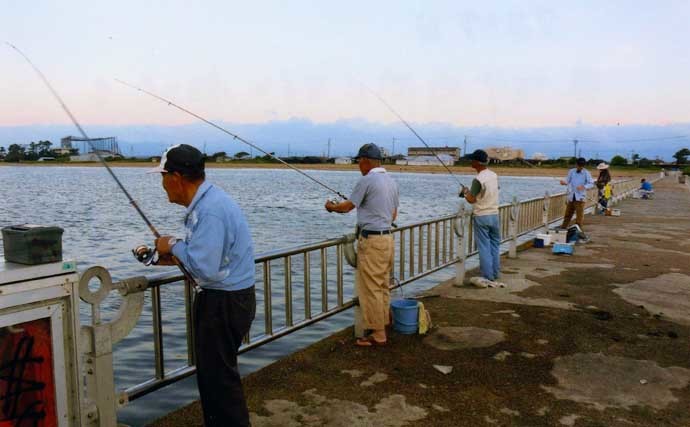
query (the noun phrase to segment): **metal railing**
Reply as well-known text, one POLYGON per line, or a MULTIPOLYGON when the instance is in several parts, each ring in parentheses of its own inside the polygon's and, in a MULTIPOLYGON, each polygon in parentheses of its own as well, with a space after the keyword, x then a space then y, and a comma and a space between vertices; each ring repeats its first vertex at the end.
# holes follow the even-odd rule
MULTIPOLYGON (((256 283, 257 315, 249 335, 245 339, 239 353, 248 351, 351 308, 357 304, 354 294, 354 268, 347 263, 345 257, 346 246, 352 244, 352 237, 345 236, 319 242, 261 254, 256 257, 257 279, 256 283)), ((153 377, 123 391, 126 400, 132 400, 191 375, 195 372, 192 312, 193 289, 179 272, 146 276, 151 300, 154 367, 153 377), (184 282, 187 360, 183 366, 167 371, 163 342, 161 285, 184 282)), ((477 252, 469 211, 462 210, 458 213, 395 228, 393 234, 396 250, 393 275, 399 279, 399 287, 461 261, 464 275, 464 258, 477 252)), ((513 250, 519 237, 548 226, 563 216, 566 204, 566 193, 551 195, 547 194, 543 197, 501 205, 498 211, 503 242, 511 242, 513 250)), ((615 183, 614 203, 630 195, 640 185, 636 179, 615 183)), ((587 209, 596 205, 596 189, 588 191, 587 209)), ((115 284, 112 288, 119 289, 130 278, 115 284)))

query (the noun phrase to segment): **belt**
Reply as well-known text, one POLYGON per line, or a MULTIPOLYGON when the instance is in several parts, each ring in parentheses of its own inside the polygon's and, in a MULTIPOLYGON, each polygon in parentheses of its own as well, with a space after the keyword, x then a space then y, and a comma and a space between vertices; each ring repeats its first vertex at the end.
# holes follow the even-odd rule
POLYGON ((374 231, 368 230, 360 230, 360 235, 365 238, 366 238, 370 235, 386 235, 391 234, 391 230, 374 231))

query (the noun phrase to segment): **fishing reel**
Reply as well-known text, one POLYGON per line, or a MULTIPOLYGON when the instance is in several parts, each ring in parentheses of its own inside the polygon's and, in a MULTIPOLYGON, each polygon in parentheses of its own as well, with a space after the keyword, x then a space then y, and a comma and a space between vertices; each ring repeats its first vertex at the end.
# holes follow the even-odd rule
POLYGON ((461 184, 460 183, 460 187, 458 197, 463 198, 465 198, 465 193, 467 189, 467 187, 461 184))
POLYGON ((133 249, 132 253, 137 260, 143 264, 147 266, 154 265, 158 262, 157 252, 156 248, 152 248, 146 245, 141 245, 133 249))

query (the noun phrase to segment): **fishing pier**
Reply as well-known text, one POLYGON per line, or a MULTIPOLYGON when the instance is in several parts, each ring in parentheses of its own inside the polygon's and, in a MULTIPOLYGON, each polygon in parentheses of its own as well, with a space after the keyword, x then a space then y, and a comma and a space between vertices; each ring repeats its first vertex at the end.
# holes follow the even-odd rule
MULTIPOLYGON (((640 248, 648 254, 650 268, 658 269, 654 256, 657 251, 677 293, 688 292, 687 250, 661 249, 649 242, 655 235, 662 246, 689 244, 681 238, 670 241, 672 234, 686 232, 690 221, 678 215, 690 201, 690 187, 658 174, 649 178, 658 188, 655 201, 628 200, 640 184, 635 179, 616 183, 614 201, 624 212, 622 217, 587 216, 587 230, 595 242, 577 247, 575 257, 558 258, 541 248, 522 252, 536 234, 563 218, 565 193, 501 205, 499 214, 505 254, 502 278, 508 289, 474 289, 463 285, 477 249, 472 230, 471 212, 463 208, 451 215, 398 227, 394 232, 396 251, 392 287, 424 301, 435 326, 427 337, 393 334, 391 345, 380 349, 353 349, 350 328, 337 332, 352 322, 351 310, 357 304, 353 289, 353 235, 257 255, 257 317, 243 345, 241 361, 257 355, 273 344, 290 343, 290 337, 340 318, 323 336, 334 335, 303 350, 288 345, 270 358, 279 362, 266 367, 266 357, 252 367, 246 386, 255 425, 298 425, 311 400, 316 407, 335 397, 344 380, 350 384, 350 391, 363 399, 352 416, 376 417, 396 408, 412 411, 389 425, 451 425, 462 410, 471 426, 479 419, 460 402, 448 402, 448 392, 501 402, 509 409, 486 412, 486 420, 506 422, 508 411, 525 413, 523 398, 514 396, 510 388, 531 385, 505 361, 519 361, 518 367, 538 371, 545 387, 555 388, 553 376, 538 370, 555 367, 554 360, 576 353, 579 343, 602 338, 594 326, 615 325, 621 318, 659 324, 645 343, 650 344, 660 333, 682 338, 670 343, 688 342, 687 311, 666 309, 675 302, 654 301, 629 307, 616 299, 609 308, 610 292, 605 285, 590 289, 589 279, 613 270, 624 284, 639 271, 640 248), (280 395, 300 402, 294 411, 280 415, 270 410, 280 395), (569 336, 581 316, 595 320, 576 336, 569 336), (395 393, 385 402, 371 400, 383 396, 377 387, 395 393), (572 341, 549 346, 561 332, 572 341), (451 367, 453 371, 445 376, 431 365, 451 367), (485 385, 483 370, 498 375, 485 385), (380 403, 384 407, 379 415, 369 412, 380 403), (640 232, 640 223, 649 223, 648 230, 640 232), (294 415, 295 420, 274 418, 294 415), (569 317, 574 324, 562 324, 569 317)), ((191 312, 193 293, 192 285, 181 272, 125 278, 114 283, 105 267, 93 267, 78 274, 73 261, 31 267, 3 264, 0 291, 0 325, 7 331, 17 331, 26 322, 42 322, 49 331, 54 395, 51 405, 58 425, 115 426, 118 420, 134 425, 147 424, 162 415, 155 407, 173 409, 181 404, 161 397, 195 374, 191 312), (150 325, 151 372, 137 371, 139 382, 118 388, 118 346, 137 325, 150 325), (170 313, 161 290, 171 291, 184 301, 184 313, 170 313), (172 350, 165 345, 173 334, 183 334, 185 347, 172 350), (115 315, 102 315, 102 305, 107 298, 118 299, 115 315)), ((200 422, 198 407, 193 405, 160 421, 157 425, 192 425, 200 422)), ((686 345, 684 364, 670 358, 680 374, 677 389, 688 395, 684 382, 688 361, 686 345)), ((357 420, 330 408, 326 412, 336 414, 343 421, 329 420, 326 424, 346 422, 357 426, 357 420)), ((596 190, 590 191, 587 209, 592 211, 596 190)), ((621 332, 614 343, 634 339, 621 332)), ((667 399, 676 402, 676 389, 667 399)), ((682 349, 673 347, 673 354, 682 354, 682 349)))

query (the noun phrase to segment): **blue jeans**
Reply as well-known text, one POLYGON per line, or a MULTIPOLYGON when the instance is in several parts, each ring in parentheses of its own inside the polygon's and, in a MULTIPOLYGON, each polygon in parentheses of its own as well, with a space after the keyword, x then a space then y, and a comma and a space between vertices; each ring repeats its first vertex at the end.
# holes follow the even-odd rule
POLYGON ((474 216, 474 235, 476 240, 479 253, 480 265, 480 269, 483 277, 492 281, 497 280, 500 272, 500 253, 499 249, 500 243, 500 231, 498 215, 488 215, 484 216, 474 216))

